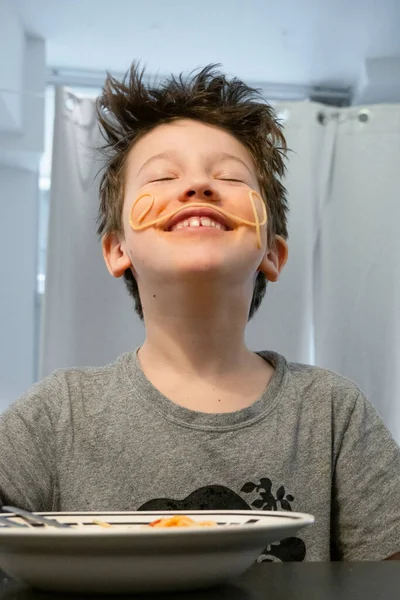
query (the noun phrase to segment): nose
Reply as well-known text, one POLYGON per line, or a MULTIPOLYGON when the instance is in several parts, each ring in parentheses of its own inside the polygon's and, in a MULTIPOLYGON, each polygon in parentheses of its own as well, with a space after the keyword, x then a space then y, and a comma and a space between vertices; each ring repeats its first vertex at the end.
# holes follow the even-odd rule
POLYGON ((184 202, 190 200, 195 200, 213 202, 218 202, 220 199, 219 193, 208 183, 200 184, 195 184, 187 188, 182 194, 180 200, 184 202))

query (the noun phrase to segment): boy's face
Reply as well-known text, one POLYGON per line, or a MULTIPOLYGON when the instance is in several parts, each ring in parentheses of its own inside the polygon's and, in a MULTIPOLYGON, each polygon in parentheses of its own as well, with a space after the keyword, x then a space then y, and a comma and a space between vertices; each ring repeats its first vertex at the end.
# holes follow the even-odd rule
MULTIPOLYGON (((152 210, 159 217, 181 208, 190 209, 191 203, 200 202, 216 207, 254 222, 254 216, 249 198, 250 189, 260 193, 254 162, 248 150, 234 136, 219 128, 191 120, 182 119, 156 128, 145 135, 134 145, 128 156, 126 165, 123 216, 124 238, 102 246, 109 269, 114 276, 121 276, 127 268, 132 268, 140 288, 141 281, 156 284, 162 280, 174 281, 183 277, 222 277, 229 281, 248 280, 251 287, 257 270, 262 270, 269 279, 275 280, 286 259, 287 249, 279 256, 267 251, 267 225, 261 226, 261 248, 257 245, 256 228, 230 221, 228 230, 210 226, 208 221, 200 221, 206 226, 170 227, 168 222, 138 231, 133 230, 130 224, 132 207, 139 196, 147 194, 137 205, 139 213, 150 206, 151 196, 154 200, 152 210)), ((215 221, 221 221, 220 214, 215 212, 215 221)), ((260 215, 260 202, 256 199, 260 215)), ((181 221, 186 220, 183 212, 181 221)))

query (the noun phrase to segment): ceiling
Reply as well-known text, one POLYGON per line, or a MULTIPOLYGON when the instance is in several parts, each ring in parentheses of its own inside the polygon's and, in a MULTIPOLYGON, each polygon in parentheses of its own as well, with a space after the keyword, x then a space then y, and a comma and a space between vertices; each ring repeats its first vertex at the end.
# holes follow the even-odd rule
POLYGON ((18 12, 27 32, 47 40, 47 61, 49 66, 71 67, 78 69, 125 71, 133 59, 139 59, 152 75, 182 72, 211 63, 221 63, 224 71, 238 76, 250 82, 320 85, 338 87, 354 86, 359 78, 366 58, 393 56, 400 56, 400 0, 111 0, 14 0, 13 5, 18 12))

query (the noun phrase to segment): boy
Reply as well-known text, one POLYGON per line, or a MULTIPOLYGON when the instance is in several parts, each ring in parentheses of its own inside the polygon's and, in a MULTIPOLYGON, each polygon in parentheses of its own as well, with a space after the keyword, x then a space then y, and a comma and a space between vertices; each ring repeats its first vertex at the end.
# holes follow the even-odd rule
POLYGON ((230 81, 209 67, 187 80, 172 78, 156 89, 143 84, 143 75, 133 65, 129 78, 121 84, 109 76, 97 108, 109 155, 100 188, 99 232, 107 268, 114 277, 124 277, 146 328, 146 341, 137 351, 123 355, 115 363, 104 367, 59 370, 36 385, 2 415, 0 427, 0 501, 36 511, 241 509, 254 508, 308 512, 316 516, 315 525, 296 537, 265 549, 264 560, 376 560, 399 557, 400 545, 400 450, 357 385, 332 372, 305 365, 292 364, 273 351, 253 353, 244 344, 245 325, 260 305, 268 281, 276 281, 288 257, 285 192, 280 180, 284 172, 285 140, 271 109, 254 90, 237 80, 230 81))

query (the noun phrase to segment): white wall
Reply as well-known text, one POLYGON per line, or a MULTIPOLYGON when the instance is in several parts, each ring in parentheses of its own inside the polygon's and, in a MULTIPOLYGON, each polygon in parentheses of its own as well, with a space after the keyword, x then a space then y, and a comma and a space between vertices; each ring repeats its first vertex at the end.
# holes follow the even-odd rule
POLYGON ((32 384, 35 374, 35 305, 37 250, 37 210, 38 186, 36 173, 21 169, 0 167, 0 182, 1 188, 0 197, 2 232, 2 259, 0 263, 1 292, 0 303, 1 340, 0 345, 0 411, 32 384))
POLYGON ((8 0, 0 0, 0 87, 2 91, 0 91, 0 129, 4 131, 20 131, 22 124, 22 95, 9 93, 3 90, 9 90, 21 92, 23 85, 24 33, 17 16, 8 0))
POLYGON ((0 266, 0 412, 34 382, 36 365, 36 294, 38 243, 38 173, 40 157, 43 151, 44 124, 45 46, 43 41, 26 35, 13 9, 13 4, 7 0, 0 0, 0 194, 1 255, 0 266))

